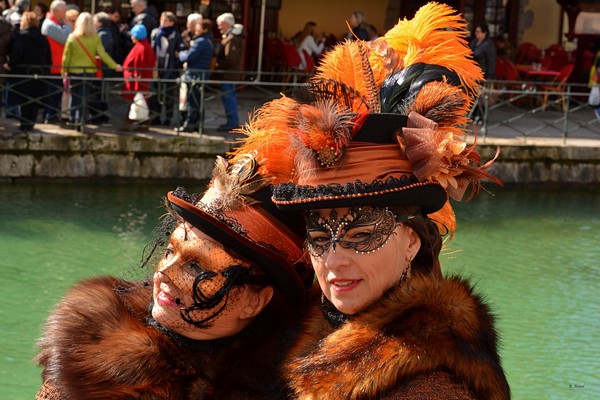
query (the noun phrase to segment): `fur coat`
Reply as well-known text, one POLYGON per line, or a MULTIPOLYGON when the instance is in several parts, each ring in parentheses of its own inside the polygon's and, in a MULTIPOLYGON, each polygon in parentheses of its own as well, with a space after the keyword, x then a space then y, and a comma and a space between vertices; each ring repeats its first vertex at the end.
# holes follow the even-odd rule
POLYGON ((389 291, 381 300, 362 313, 351 317, 334 330, 317 305, 311 312, 307 324, 284 365, 285 375, 299 399, 323 400, 344 399, 460 399, 505 400, 510 398, 510 390, 500 363, 493 317, 488 307, 466 282, 458 278, 434 279, 413 275, 406 283, 389 291))
POLYGON ((147 322, 152 287, 106 277, 90 279, 72 288, 50 316, 39 344, 41 350, 36 360, 43 368, 44 386, 36 399, 117 399, 239 399, 270 399, 279 397, 280 384, 276 373, 281 357, 282 326, 270 321, 282 321, 266 309, 241 333, 232 338, 219 339, 215 341, 195 341, 170 336, 147 322))

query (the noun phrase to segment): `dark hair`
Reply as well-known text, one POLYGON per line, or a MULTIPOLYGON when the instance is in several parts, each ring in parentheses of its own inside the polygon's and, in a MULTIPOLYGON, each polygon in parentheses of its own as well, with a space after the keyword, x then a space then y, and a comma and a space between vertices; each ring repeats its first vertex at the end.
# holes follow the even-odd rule
POLYGON ((481 29, 481 31, 487 35, 489 35, 489 27, 487 23, 485 22, 481 22, 475 25, 475 28, 477 28, 477 27, 481 29))
MULTIPOLYGON (((417 273, 423 275, 429 275, 439 270, 439 256, 442 246, 442 237, 435 223, 427 217, 422 215, 417 216, 403 223, 415 231, 421 240, 421 246, 411 263, 412 273, 417 273)), ((396 215, 401 215, 414 212, 400 206, 390 206, 389 209, 393 211, 396 215)))
POLYGON ((41 9, 42 13, 42 17, 45 17, 47 12, 49 11, 48 7, 45 3, 41 2, 37 2, 39 3, 36 3, 35 7, 39 7, 41 9))
POLYGON ((212 31, 213 27, 213 22, 209 19, 204 19, 203 17, 202 22, 202 27, 203 31, 207 31, 208 32, 212 31))

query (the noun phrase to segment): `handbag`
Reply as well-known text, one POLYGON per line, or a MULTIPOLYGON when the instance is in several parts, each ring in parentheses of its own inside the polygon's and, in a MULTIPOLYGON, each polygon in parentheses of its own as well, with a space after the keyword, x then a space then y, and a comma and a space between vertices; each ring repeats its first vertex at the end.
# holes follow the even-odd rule
POLYGON ((589 93, 588 104, 593 107, 600 106, 600 85, 593 85, 589 93))
POLYGON ((134 97, 133 103, 130 106, 128 116, 129 120, 142 121, 149 119, 149 109, 146 100, 144 96, 141 92, 137 92, 134 97))
POLYGON ((101 58, 99 56, 95 56, 96 68, 97 68, 96 72, 96 76, 97 78, 101 78, 103 77, 102 62, 101 58))
POLYGON ((78 37, 74 35, 75 39, 86 54, 92 61, 96 67, 96 72, 95 76, 98 78, 102 78, 103 76, 102 65, 102 61, 100 57, 98 56, 92 57, 88 50, 86 48, 80 41, 78 37))

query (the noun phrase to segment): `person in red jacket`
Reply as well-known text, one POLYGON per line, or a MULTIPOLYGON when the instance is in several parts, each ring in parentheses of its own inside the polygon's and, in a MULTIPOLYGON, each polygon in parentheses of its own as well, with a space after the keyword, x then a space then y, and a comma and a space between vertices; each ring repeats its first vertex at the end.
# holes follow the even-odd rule
MULTIPOLYGON (((148 34, 144 25, 138 24, 131 29, 130 33, 134 46, 128 54, 123 63, 123 75, 124 79, 123 92, 123 97, 128 100, 133 102, 135 94, 138 92, 143 92, 146 102, 146 109, 148 103, 150 84, 150 79, 157 79, 156 68, 156 57, 148 39, 148 34)), ((130 122, 129 119, 125 122, 130 122)))
POLYGON ((41 32, 47 39, 50 46, 52 61, 52 65, 50 69, 50 75, 54 76, 48 82, 48 89, 47 106, 44 115, 44 122, 49 123, 60 122, 61 102, 64 87, 61 72, 62 58, 65 45, 67 38, 72 31, 71 26, 65 23, 65 14, 67 10, 67 5, 65 1, 61 0, 54 0, 50 5, 50 10, 47 14, 41 27, 41 32))
POLYGON ((136 92, 148 92, 150 84, 148 80, 153 78, 156 64, 156 57, 148 39, 147 31, 144 25, 138 24, 129 31, 134 45, 123 62, 124 89, 123 97, 132 101, 136 92))

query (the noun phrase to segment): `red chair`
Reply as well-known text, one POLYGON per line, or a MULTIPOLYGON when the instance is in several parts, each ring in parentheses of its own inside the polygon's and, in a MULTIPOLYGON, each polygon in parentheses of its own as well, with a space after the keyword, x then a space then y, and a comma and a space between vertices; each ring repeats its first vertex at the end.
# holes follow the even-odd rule
POLYGON ((301 72, 302 62, 300 55, 293 43, 281 41, 279 49, 282 56, 282 65, 281 72, 285 73, 282 78, 282 82, 284 83, 283 89, 285 89, 285 83, 289 82, 297 73, 301 72))
POLYGON ((548 99, 551 94, 559 93, 558 95, 559 99, 558 100, 560 105, 559 110, 566 110, 566 93, 565 95, 566 84, 572 73, 574 69, 574 64, 570 63, 565 65, 559 72, 559 74, 551 84, 547 85, 540 85, 540 90, 544 92, 542 96, 542 112, 547 108, 548 99))
POLYGON ((552 65, 552 58, 548 57, 545 57, 541 59, 540 64, 542 70, 550 70, 552 65))
POLYGON ((505 60, 502 58, 498 57, 496 60, 496 79, 499 80, 505 80, 505 60))
POLYGON ((564 50, 561 44, 551 44, 545 51, 546 55, 550 55, 555 52, 562 50, 564 50))
POLYGON ((505 102, 519 105, 528 99, 529 95, 524 93, 524 89, 528 89, 530 85, 525 84, 519 75, 519 71, 514 63, 507 59, 503 59, 503 71, 504 75, 503 78, 502 89, 514 92, 512 93, 505 93, 501 95, 505 102))
POLYGON ((272 73, 280 70, 282 62, 282 56, 279 51, 280 47, 280 40, 275 38, 271 38, 267 37, 264 41, 264 50, 263 54, 264 66, 264 70, 272 73))
POLYGON ((296 48, 291 43, 287 42, 281 42, 281 47, 280 47, 287 72, 297 71, 300 68, 302 60, 296 48))
POLYGON ((516 82, 520 81, 519 74, 519 72, 516 66, 509 60, 504 60, 504 76, 506 81, 509 81, 516 82))
POLYGON ((560 45, 555 44, 548 47, 545 51, 545 57, 549 58, 549 63, 546 68, 544 66, 542 63, 542 69, 547 69, 558 71, 562 69, 568 62, 569 56, 567 51, 560 45))
POLYGON ((542 51, 534 43, 524 42, 518 47, 516 59, 516 64, 530 64, 540 62, 542 55, 542 51))
POLYGON ((584 72, 585 71, 590 71, 594 61, 595 54, 592 50, 587 49, 583 51, 581 66, 584 72))

